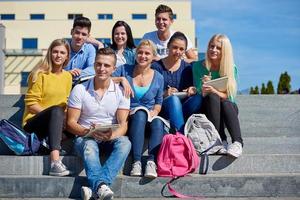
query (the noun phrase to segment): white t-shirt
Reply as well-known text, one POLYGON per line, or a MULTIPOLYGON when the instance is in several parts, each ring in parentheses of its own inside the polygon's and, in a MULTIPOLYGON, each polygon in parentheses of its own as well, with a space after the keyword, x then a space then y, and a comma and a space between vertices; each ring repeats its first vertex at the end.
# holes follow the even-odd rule
POLYGON ((116 114, 117 109, 125 109, 130 110, 130 99, 125 97, 122 89, 119 84, 115 84, 111 79, 110 84, 108 89, 104 94, 102 98, 95 92, 94 87, 94 78, 80 84, 76 85, 72 91, 69 98, 68 102, 68 106, 73 108, 80 109, 81 113, 78 122, 81 125, 86 128, 90 128, 91 124, 110 124, 117 123, 116 114))
POLYGON ((116 63, 116 67, 118 67, 122 65, 126 64, 126 60, 124 56, 122 55, 120 55, 116 53, 117 60, 116 63))
MULTIPOLYGON (((163 41, 161 41, 158 37, 157 31, 149 32, 144 34, 143 39, 148 39, 152 41, 157 47, 157 52, 159 57, 160 55, 160 58, 163 58, 167 56, 168 54, 168 52, 167 45, 171 37, 175 32, 176 31, 170 30, 171 33, 169 38, 167 40, 163 41)), ((194 47, 190 39, 186 36, 188 42, 187 46, 187 50, 188 50, 194 47)))

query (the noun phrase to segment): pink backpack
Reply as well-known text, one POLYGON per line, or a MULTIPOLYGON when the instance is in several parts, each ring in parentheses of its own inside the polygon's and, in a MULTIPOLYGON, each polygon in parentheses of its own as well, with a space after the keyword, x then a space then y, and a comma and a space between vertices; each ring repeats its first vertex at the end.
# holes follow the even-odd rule
MULTIPOLYGON (((161 144, 157 159, 157 170, 158 176, 163 177, 173 177, 167 184, 170 192, 177 197, 182 198, 187 198, 191 197, 176 192, 171 186, 171 182, 179 177, 185 176, 187 174, 195 171, 198 167, 200 163, 199 158, 193 145, 190 139, 178 132, 175 134, 168 134, 164 136, 161 144)), ((164 185, 163 189, 166 187, 164 185)))

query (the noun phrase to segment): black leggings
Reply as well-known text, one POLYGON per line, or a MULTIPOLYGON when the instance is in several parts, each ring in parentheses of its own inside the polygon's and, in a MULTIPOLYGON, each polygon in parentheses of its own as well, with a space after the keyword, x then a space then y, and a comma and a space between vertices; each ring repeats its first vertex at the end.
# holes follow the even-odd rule
POLYGON ((213 124, 219 133, 222 140, 223 141, 227 141, 227 137, 224 130, 224 124, 225 124, 233 142, 237 141, 241 143, 243 146, 243 139, 242 141, 240 126, 238 116, 238 109, 237 105, 228 100, 221 100, 221 99, 218 95, 214 94, 208 94, 208 95, 204 97, 202 107, 201 106, 202 111, 213 124))
POLYGON ((24 126, 24 130, 30 133, 34 132, 38 137, 41 140, 47 137, 49 138, 49 142, 50 150, 60 150, 62 137, 64 118, 64 111, 62 107, 58 106, 52 106, 42 111, 27 121, 26 125, 24 126))

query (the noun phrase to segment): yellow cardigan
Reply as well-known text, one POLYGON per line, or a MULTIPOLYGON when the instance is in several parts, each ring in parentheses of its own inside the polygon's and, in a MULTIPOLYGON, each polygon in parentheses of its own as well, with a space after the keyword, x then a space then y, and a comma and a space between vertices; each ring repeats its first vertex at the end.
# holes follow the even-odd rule
POLYGON ((44 73, 39 73, 36 82, 32 83, 32 79, 30 76, 28 83, 28 90, 25 97, 25 108, 23 116, 23 127, 28 120, 35 115, 28 112, 28 106, 38 104, 44 109, 56 105, 66 108, 67 102, 70 92, 72 88, 72 75, 68 72, 63 70, 63 72, 59 74, 49 73, 50 74, 44 73))

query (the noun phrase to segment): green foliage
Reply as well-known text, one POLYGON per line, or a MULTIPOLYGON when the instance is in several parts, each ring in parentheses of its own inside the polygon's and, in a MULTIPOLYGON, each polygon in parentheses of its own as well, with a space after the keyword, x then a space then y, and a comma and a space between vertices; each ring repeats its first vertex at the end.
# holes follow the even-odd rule
POLYGON ((250 89, 250 93, 248 94, 259 94, 259 89, 257 85, 255 88, 251 87, 250 89))
POLYGON ((261 92, 261 94, 268 94, 264 83, 262 83, 261 92))
POLYGON ((277 94, 286 94, 290 93, 291 89, 291 83, 290 85, 291 79, 291 78, 288 74, 287 72, 283 72, 285 73, 281 74, 279 80, 277 90, 277 94))
POLYGON ((249 94, 253 94, 254 92, 254 91, 253 87, 250 87, 250 91, 249 94))
POLYGON ((272 81, 268 81, 267 83, 266 94, 274 94, 274 92, 275 94, 273 85, 272 81))
POLYGON ((259 89, 257 85, 254 89, 254 93, 252 94, 259 94, 259 89))

